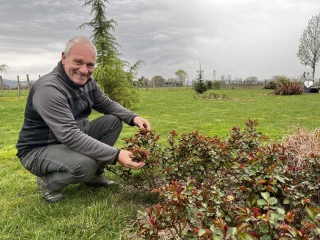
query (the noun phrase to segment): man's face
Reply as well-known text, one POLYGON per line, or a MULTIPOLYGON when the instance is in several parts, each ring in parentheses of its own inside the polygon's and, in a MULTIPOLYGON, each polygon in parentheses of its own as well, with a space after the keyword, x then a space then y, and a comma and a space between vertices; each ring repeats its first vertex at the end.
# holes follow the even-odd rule
POLYGON ((93 72, 96 60, 96 56, 94 48, 88 43, 81 43, 73 45, 68 56, 63 51, 62 56, 62 62, 65 71, 69 78, 75 83, 80 86, 84 85, 91 76, 93 72))

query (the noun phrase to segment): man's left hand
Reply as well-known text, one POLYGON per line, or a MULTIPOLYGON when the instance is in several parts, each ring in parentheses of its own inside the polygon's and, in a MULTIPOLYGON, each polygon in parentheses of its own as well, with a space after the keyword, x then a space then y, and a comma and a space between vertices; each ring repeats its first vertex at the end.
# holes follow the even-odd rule
POLYGON ((151 128, 150 124, 148 120, 140 117, 138 116, 136 116, 133 121, 135 125, 136 126, 140 128, 141 129, 145 129, 149 131, 151 128))

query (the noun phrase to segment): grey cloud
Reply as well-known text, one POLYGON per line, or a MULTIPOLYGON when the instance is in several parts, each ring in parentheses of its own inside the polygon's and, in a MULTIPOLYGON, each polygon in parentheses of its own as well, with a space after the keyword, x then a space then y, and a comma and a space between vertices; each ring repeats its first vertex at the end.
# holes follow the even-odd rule
MULTIPOLYGON (((316 0, 205 0, 194 1, 188 0, 111 0, 107 7, 107 17, 116 20, 118 24, 114 35, 121 46, 120 50, 124 59, 132 63, 139 59, 145 60, 147 64, 140 69, 140 74, 149 77, 160 74, 167 78, 174 76, 174 72, 181 68, 186 70, 191 78, 195 77, 200 61, 205 72, 205 76, 210 77, 215 69, 217 76, 230 74, 234 77, 244 77, 250 75, 255 75, 262 78, 278 74, 294 75, 305 71, 296 57, 299 38, 309 19, 320 12, 320 1, 316 0)), ((79 33, 91 35, 91 29, 76 30, 80 24, 91 20, 89 7, 82 7, 83 1, 72 0, 68 1, 28 0, 18 0, 6 1, 0 0, 1 7, 0 16, 0 63, 10 64, 10 72, 28 70, 24 63, 19 68, 19 60, 13 61, 14 56, 24 62, 28 59, 30 63, 29 69, 41 73, 54 67, 66 40, 79 33), (36 57, 42 59, 41 63, 37 62, 36 57)))

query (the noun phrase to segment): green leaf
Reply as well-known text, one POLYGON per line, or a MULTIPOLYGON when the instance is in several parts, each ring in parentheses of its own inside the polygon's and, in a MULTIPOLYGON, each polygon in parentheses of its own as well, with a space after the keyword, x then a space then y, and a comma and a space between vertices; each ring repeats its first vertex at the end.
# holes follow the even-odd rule
POLYGON ((264 236, 263 236, 259 239, 262 240, 272 240, 272 237, 270 235, 266 235, 264 236))
POLYGON ((279 176, 275 176, 276 179, 283 183, 285 183, 285 179, 279 176))
POLYGON ((247 175, 243 175, 242 178, 243 179, 249 182, 252 182, 252 179, 247 175))
POLYGON ((226 217, 225 215, 225 221, 228 222, 232 222, 233 218, 232 220, 231 217, 227 215, 226 217))
POLYGON ((267 205, 267 202, 263 199, 259 199, 257 202, 258 205, 261 206, 267 205))
POLYGON ((277 199, 273 197, 272 196, 269 200, 269 204, 272 205, 278 204, 277 203, 277 199))
POLYGON ((285 214, 285 210, 281 208, 277 208, 277 212, 280 214, 285 214))
POLYGON ((202 207, 206 209, 207 209, 208 205, 207 203, 201 203, 202 207))
POLYGON ((311 220, 315 220, 314 219, 316 215, 316 214, 312 208, 310 207, 306 207, 306 210, 308 215, 311 220))
POLYGON ((270 193, 268 192, 262 192, 261 195, 267 202, 270 197, 270 193))
POLYGON ((270 231, 269 230, 268 224, 261 224, 260 223, 259 228, 262 233, 266 233, 270 231))
POLYGON ((138 210, 137 213, 137 219, 142 219, 146 217, 147 215, 148 214, 140 210, 138 210))
POLYGON ((202 201, 203 199, 203 197, 201 195, 197 197, 197 200, 202 201))
POLYGON ((254 238, 248 233, 243 233, 241 232, 237 234, 238 238, 239 236, 241 240, 254 240, 254 238))
POLYGON ((235 235, 237 231, 236 227, 229 227, 226 234, 226 238, 228 238, 235 235))
POLYGON ((185 195, 191 195, 192 193, 192 191, 187 190, 183 193, 185 193, 185 195))
POLYGON ((296 237, 298 232, 297 229, 293 228, 289 228, 288 230, 293 237, 296 237))
POLYGON ((206 230, 204 229, 200 229, 198 232, 198 236, 201 236, 205 234, 206 232, 206 230))
POLYGON ((288 199, 284 199, 283 204, 287 205, 291 203, 292 202, 288 199))

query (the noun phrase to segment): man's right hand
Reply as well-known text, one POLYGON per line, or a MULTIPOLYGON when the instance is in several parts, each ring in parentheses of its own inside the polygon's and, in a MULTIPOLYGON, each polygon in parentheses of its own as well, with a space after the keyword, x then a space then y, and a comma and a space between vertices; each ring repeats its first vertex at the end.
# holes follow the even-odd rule
POLYGON ((120 150, 120 152, 118 158, 118 162, 125 167, 133 169, 138 169, 142 168, 145 164, 144 162, 134 162, 132 159, 132 153, 129 151, 124 150, 120 150))

